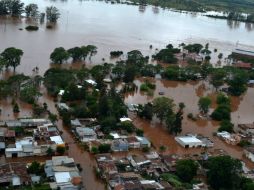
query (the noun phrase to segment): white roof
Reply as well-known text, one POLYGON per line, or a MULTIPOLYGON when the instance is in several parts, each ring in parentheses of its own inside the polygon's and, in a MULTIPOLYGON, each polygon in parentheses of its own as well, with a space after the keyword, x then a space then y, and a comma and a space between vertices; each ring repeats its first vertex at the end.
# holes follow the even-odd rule
POLYGON ((61 136, 53 136, 49 138, 51 139, 50 140, 56 143, 57 144, 64 144, 63 140, 62 140, 61 136))
POLYGON ((120 137, 118 133, 110 133, 111 137, 112 135, 114 139, 119 139, 120 137))
POLYGON ((58 95, 62 96, 63 95, 65 91, 64 90, 60 90, 58 94, 58 95))
POLYGON ((21 185, 21 181, 19 176, 16 176, 12 177, 12 184, 13 186, 17 186, 21 185))
POLYGON ((178 139, 187 144, 190 143, 202 143, 202 141, 198 139, 194 136, 183 136, 181 137, 177 137, 178 139))
POLYGON ((89 79, 84 81, 86 81, 86 82, 92 85, 97 85, 97 83, 93 80, 89 79))
POLYGON ((79 89, 83 87, 81 85, 77 85, 77 89, 78 87, 79 89))
POLYGON ((70 173, 68 172, 55 172, 54 176, 55 176, 56 183, 62 183, 69 182, 71 179, 70 173))
POLYGON ((102 80, 107 83, 111 83, 113 81, 109 78, 106 78, 102 80))
POLYGON ((231 136, 231 134, 226 131, 221 131, 223 132, 218 132, 217 135, 222 137, 225 138, 230 138, 231 136))
POLYGON ((123 117, 125 118, 120 118, 120 121, 123 122, 128 121, 132 122, 133 121, 129 118, 123 117))

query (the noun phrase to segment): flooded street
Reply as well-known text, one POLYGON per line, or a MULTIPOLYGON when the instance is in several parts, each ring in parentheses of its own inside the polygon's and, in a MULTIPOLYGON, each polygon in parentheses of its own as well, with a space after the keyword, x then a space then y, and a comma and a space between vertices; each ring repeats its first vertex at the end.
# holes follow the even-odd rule
MULTIPOLYGON (((37 3, 41 11, 45 10, 46 6, 55 6, 61 11, 61 17, 54 29, 46 29, 46 23, 39 24, 39 31, 29 32, 24 29, 30 23, 23 19, 0 18, 0 53, 6 48, 14 46, 23 50, 24 54, 21 65, 17 67, 17 72, 31 75, 33 67, 38 67, 41 75, 51 66, 49 58, 54 48, 62 46, 67 49, 72 47, 91 44, 98 47, 98 53, 85 63, 65 64, 63 68, 80 68, 84 65, 88 67, 102 63, 104 57, 106 62, 114 62, 109 57, 111 50, 121 50, 125 52, 135 49, 141 50, 144 55, 152 55, 158 49, 163 48, 166 44, 171 43, 177 46, 181 43, 210 43, 210 50, 217 48, 216 59, 212 56, 212 61, 216 62, 217 56, 222 51, 225 58, 236 46, 237 41, 244 47, 253 50, 254 34, 253 25, 242 23, 232 23, 225 20, 218 20, 205 17, 200 14, 188 14, 175 12, 149 6, 144 7, 122 4, 111 4, 106 2, 70 0, 65 1, 55 0, 22 0, 26 3, 37 3), (152 44, 153 48, 148 47, 152 44)), ((163 92, 165 97, 172 98, 177 106, 181 102, 185 103, 182 135, 189 133, 200 134, 210 138, 214 143, 214 147, 210 150, 222 149, 234 157, 245 161, 250 168, 254 168, 254 165, 243 157, 243 149, 238 146, 228 145, 213 135, 217 131, 219 124, 213 121, 199 120, 194 122, 187 118, 188 113, 195 115, 199 114, 198 105, 199 97, 208 95, 213 98, 212 110, 216 107, 214 89, 205 82, 206 91, 202 82, 181 82, 149 79, 157 85, 151 97, 139 91, 125 95, 125 104, 143 104, 153 101, 155 97, 160 97, 159 92, 163 92)), ((133 119, 135 126, 144 130, 144 134, 158 151, 161 145, 166 146, 166 153, 183 155, 188 154, 196 154, 206 151, 202 149, 184 149, 176 142, 174 138, 163 125, 155 121, 150 122, 130 113, 129 117, 133 119)), ((56 124, 62 133, 63 140, 69 145, 68 155, 74 158, 75 162, 80 164, 82 168, 81 174, 83 183, 87 190, 103 190, 105 186, 102 182, 98 181, 94 173, 95 161, 94 157, 79 146, 68 129, 64 128, 60 118, 56 124)), ((232 97, 232 122, 236 125, 240 123, 252 123, 254 110, 254 88, 250 88, 241 98, 232 97)), ((8 98, 7 100, 1 100, 0 105, 1 110, 0 121, 32 116, 32 106, 18 101, 20 108, 20 114, 13 114, 12 99, 8 98)), ((56 114, 58 113, 52 98, 48 96, 46 89, 42 86, 41 91, 42 95, 39 99, 39 103, 47 103, 49 111, 56 114)), ((139 87, 146 79, 135 79, 135 84, 139 87)), ((18 161, 32 161, 38 158, 27 158, 18 161)), ((11 70, 8 74, 3 73, 3 79, 12 74, 11 70)), ((0 162, 13 161, 1 157, 0 162)), ((49 158, 41 158, 40 161, 44 161, 49 158)), ((119 152, 118 156, 123 155, 119 152)))
MULTIPOLYGON (((121 50, 125 52, 135 49, 139 49, 146 55, 150 55, 154 53, 156 48, 163 48, 166 44, 171 43, 177 46, 182 42, 189 43, 200 43, 204 44, 209 42, 211 50, 217 48, 218 52, 223 52, 225 56, 229 54, 235 47, 237 42, 250 49, 254 41, 254 35, 253 26, 249 24, 229 22, 224 20, 208 18, 199 14, 190 14, 174 12, 149 6, 141 8, 137 6, 122 4, 113 4, 96 1, 89 1, 69 0, 65 1, 35 0, 23 0, 24 4, 37 3, 41 11, 45 11, 46 6, 54 5, 60 10, 61 16, 55 28, 53 29, 46 29, 46 23, 39 24, 39 30, 34 32, 29 32, 24 29, 28 24, 25 19, 20 20, 14 19, 0 19, 0 52, 8 47, 14 46, 23 50, 24 54, 21 65, 17 68, 20 73, 31 74, 33 68, 37 66, 41 75, 49 68, 50 64, 49 57, 54 48, 61 46, 67 49, 77 46, 92 44, 98 46, 98 54, 90 60, 86 60, 86 65, 97 64, 102 63, 102 58, 111 63, 109 56, 110 51, 115 50, 121 50), (151 43, 153 45, 153 49, 148 48, 151 43), (23 28, 23 30, 18 29, 23 28)), ((212 60, 216 63, 217 59, 212 60)))
MULTIPOLYGON (((74 139, 71 133, 67 129, 63 127, 61 119, 59 119, 57 123, 58 130, 62 132, 62 137, 65 143, 67 143, 69 147, 68 152, 68 156, 74 158, 75 162, 80 164, 81 168, 83 169, 80 174, 82 176, 82 180, 86 190, 104 190, 104 184, 100 181, 98 181, 94 173, 95 161, 92 155, 85 151, 78 144, 74 139)), ((14 119, 18 117, 32 117, 32 108, 25 103, 20 104, 20 113, 17 115, 13 114, 11 103, 11 101, 1 101, 1 105, 2 113, 0 117, 0 120, 5 120, 14 119)), ((42 103, 46 102, 48 106, 48 110, 56 114, 58 113, 52 98, 48 96, 45 88, 41 88, 42 97, 38 100, 42 103)), ((3 155, 0 160, 0 163, 9 162, 13 162, 17 161, 22 162, 32 162, 35 160, 42 162, 48 159, 52 159, 49 157, 28 157, 12 159, 5 159, 3 155)))

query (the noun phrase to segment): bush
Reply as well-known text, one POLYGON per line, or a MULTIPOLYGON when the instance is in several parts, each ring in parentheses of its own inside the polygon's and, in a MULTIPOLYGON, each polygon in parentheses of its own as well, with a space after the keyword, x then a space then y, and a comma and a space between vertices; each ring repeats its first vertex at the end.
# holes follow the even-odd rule
POLYGON ((230 133, 233 132, 234 125, 228 120, 223 120, 220 125, 219 129, 218 130, 219 132, 226 131, 230 133))
POLYGON ((111 51, 110 54, 111 57, 118 57, 122 55, 123 53, 123 51, 111 51))
POLYGON ((227 105, 219 105, 214 111, 211 115, 212 119, 219 121, 224 120, 229 120, 231 119, 231 115, 230 114, 231 110, 229 106, 227 105))
POLYGON ((217 104, 221 105, 222 104, 230 105, 230 98, 222 93, 219 93, 217 97, 217 101, 216 99, 217 104))
POLYGON ((150 148, 148 147, 143 147, 142 150, 144 152, 149 152, 150 150, 150 148))
POLYGON ((198 166, 196 162, 192 160, 178 160, 176 164, 176 173, 179 178, 185 182, 190 182, 197 173, 198 166))
POLYGON ((66 149, 64 146, 57 146, 56 151, 58 154, 63 155, 65 153, 66 149))
POLYGON ((29 31, 36 31, 40 28, 37 26, 30 25, 25 28, 25 29, 29 31))
POLYGON ((98 148, 93 146, 91 149, 91 153, 96 154, 100 153, 99 152, 98 148))
POLYGON ((245 140, 241 140, 238 144, 238 146, 243 147, 251 145, 251 143, 249 141, 245 140))
POLYGON ((103 144, 99 145, 98 149, 99 153, 109 153, 111 151, 111 147, 110 144, 103 144))
POLYGON ((142 129, 136 129, 136 135, 139 136, 143 136, 144 132, 142 129))
POLYGON ((128 121, 125 121, 120 123, 120 128, 127 131, 128 133, 132 133, 133 132, 135 127, 134 126, 132 122, 128 121))
POLYGON ((156 85, 151 83, 147 81, 145 83, 141 84, 140 89, 142 91, 147 91, 147 92, 151 90, 154 90, 156 87, 156 85))

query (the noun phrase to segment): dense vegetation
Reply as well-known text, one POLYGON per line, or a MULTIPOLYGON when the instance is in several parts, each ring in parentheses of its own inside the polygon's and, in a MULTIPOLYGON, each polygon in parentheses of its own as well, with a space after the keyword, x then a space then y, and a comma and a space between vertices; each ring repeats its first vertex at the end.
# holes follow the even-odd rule
MULTIPOLYGON (((31 18, 35 20, 40 19, 40 21, 43 21, 45 16, 45 13, 39 13, 38 5, 33 3, 29 4, 26 6, 24 6, 24 3, 20 0, 0 0, 0 16, 4 16, 21 17, 23 13, 25 13, 27 18, 31 18)), ((57 22, 60 16, 59 10, 55 7, 53 6, 49 6, 51 7, 46 7, 46 13, 47 21, 53 23, 57 22)))
POLYGON ((212 10, 215 11, 232 12, 250 13, 254 13, 254 2, 251 0, 212 0, 214 1, 206 0, 183 0, 179 1, 175 0, 166 0, 168 1, 160 0, 130 0, 133 2, 141 4, 150 4, 167 8, 169 8, 186 11, 201 12, 212 10))

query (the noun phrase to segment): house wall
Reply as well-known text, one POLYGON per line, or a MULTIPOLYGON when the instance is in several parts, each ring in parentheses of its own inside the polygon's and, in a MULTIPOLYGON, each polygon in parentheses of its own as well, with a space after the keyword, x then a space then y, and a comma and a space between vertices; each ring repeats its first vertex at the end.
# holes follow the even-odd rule
POLYGON ((138 142, 131 142, 133 143, 129 143, 129 148, 140 148, 140 143, 138 142))

